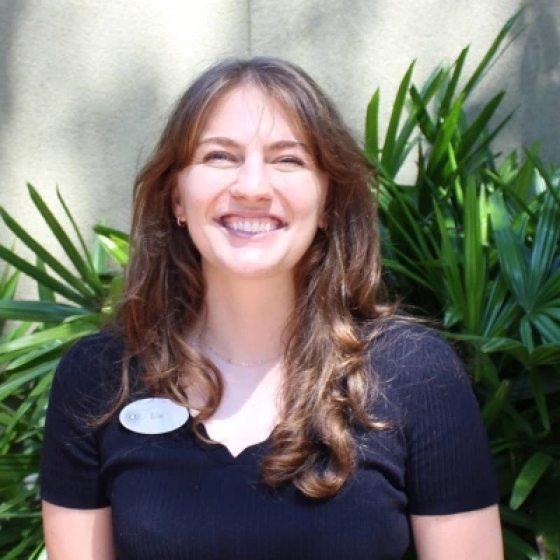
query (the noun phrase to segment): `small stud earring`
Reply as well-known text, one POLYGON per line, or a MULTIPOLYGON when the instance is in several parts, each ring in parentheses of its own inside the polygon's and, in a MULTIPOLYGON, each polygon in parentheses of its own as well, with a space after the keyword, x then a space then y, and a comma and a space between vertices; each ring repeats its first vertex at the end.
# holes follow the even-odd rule
POLYGON ((181 228, 185 227, 186 223, 186 222, 179 217, 176 218, 177 224, 177 226, 181 228))

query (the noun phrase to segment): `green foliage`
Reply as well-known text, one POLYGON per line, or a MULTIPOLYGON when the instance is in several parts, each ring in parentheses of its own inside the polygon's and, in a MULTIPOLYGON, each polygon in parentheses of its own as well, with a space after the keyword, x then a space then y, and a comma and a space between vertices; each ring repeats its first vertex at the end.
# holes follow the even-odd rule
POLYGON ((61 207, 70 225, 73 240, 33 186, 28 185, 30 197, 48 227, 49 237, 57 240, 64 256, 63 260, 57 258, 35 239, 1 207, 0 215, 17 239, 30 250, 35 262, 22 259, 14 250, 0 244, 0 256, 7 265, 0 280, 0 320, 16 321, 15 326, 0 342, 0 556, 5 559, 40 559, 43 551, 37 478, 43 423, 52 376, 62 353, 77 339, 98 330, 111 315, 113 305, 120 291, 122 272, 120 266, 115 273, 108 268, 109 260, 123 265, 128 254, 126 234, 99 225, 92 251, 88 250, 81 234, 61 195, 57 192, 61 207), (18 275, 12 268, 36 280, 39 298, 32 301, 13 301, 18 275))
POLYGON ((493 124, 504 92, 498 93, 475 114, 469 113, 467 103, 478 82, 495 60, 518 20, 519 14, 508 21, 472 75, 463 76, 468 49, 464 49, 451 67, 436 69, 421 89, 413 84, 413 64, 403 78, 394 101, 389 125, 381 144, 378 123, 380 92, 375 91, 367 110, 365 153, 380 171, 379 191, 384 260, 391 289, 412 309, 440 320, 444 334, 463 343, 461 348, 472 375, 490 438, 499 479, 507 558, 560 558, 560 307, 560 169, 547 169, 534 151, 506 156, 499 165, 491 144, 510 117, 493 124), (397 177, 413 152, 417 154, 416 177, 414 184, 400 184, 397 177))

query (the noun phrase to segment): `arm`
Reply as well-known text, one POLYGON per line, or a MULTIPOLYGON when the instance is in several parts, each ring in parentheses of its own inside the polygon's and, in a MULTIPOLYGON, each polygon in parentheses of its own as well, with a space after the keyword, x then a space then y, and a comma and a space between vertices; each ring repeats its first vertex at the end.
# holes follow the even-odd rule
POLYGON ((102 475, 102 463, 100 453, 100 431, 90 421, 98 418, 104 413, 116 390, 120 377, 119 363, 122 349, 110 333, 101 333, 81 340, 70 349, 61 360, 54 377, 47 410, 41 458, 40 479, 44 535, 50 560, 114 560, 116 553, 114 549, 112 529, 112 517, 106 482, 102 475))
POLYGON ((451 558, 455 560, 503 560, 503 550, 499 514, 497 506, 491 506, 482 509, 447 515, 411 515, 411 521, 413 534, 418 560, 447 560, 451 558))
POLYGON ((416 336, 403 337, 391 348, 394 356, 390 355, 400 369, 400 377, 394 376, 400 391, 397 396, 402 407, 402 421, 406 442, 406 489, 413 536, 419 560, 497 560, 503 558, 500 524, 497 503, 498 495, 493 462, 481 417, 470 383, 458 358, 452 350, 439 336, 416 329, 416 336))
POLYGON ((112 560, 116 558, 113 546, 111 518, 111 511, 110 507, 98 509, 76 509, 62 507, 43 501, 42 505, 44 534, 49 560, 74 560, 78 558, 82 560, 112 560))

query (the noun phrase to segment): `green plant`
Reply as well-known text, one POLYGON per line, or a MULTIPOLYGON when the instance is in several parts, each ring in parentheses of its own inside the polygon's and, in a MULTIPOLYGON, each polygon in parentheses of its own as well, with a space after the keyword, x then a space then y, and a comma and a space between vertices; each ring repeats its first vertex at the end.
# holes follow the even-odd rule
POLYGON ((480 80, 497 57, 505 41, 515 28, 519 13, 508 21, 472 75, 462 76, 468 49, 464 49, 451 67, 437 69, 420 89, 412 83, 413 64, 401 81, 386 134, 381 145, 378 130, 379 90, 373 95, 367 111, 365 151, 380 173, 380 207, 384 260, 391 290, 416 310, 439 319, 446 336, 465 342, 463 350, 472 375, 490 437, 499 477, 507 558, 560 558, 560 439, 558 431, 560 420, 560 260, 559 240, 560 206, 560 169, 547 169, 532 150, 522 159, 513 152, 498 165, 492 143, 509 119, 509 115, 495 126, 492 119, 505 93, 499 92, 479 112, 469 118, 465 105, 480 80), (398 184, 398 173, 412 151, 417 152, 417 176, 413 185, 398 184))
POLYGON ((98 330, 111 315, 114 303, 119 297, 122 275, 121 270, 113 271, 108 267, 109 259, 121 265, 127 261, 128 247, 126 234, 98 225, 93 250, 89 251, 80 232, 62 197, 57 193, 62 208, 78 241, 74 242, 34 187, 28 185, 29 195, 49 229, 50 236, 57 240, 68 264, 57 258, 27 232, 1 207, 0 214, 7 226, 35 257, 35 263, 24 260, 11 249, 0 244, 0 257, 13 268, 35 280, 38 287, 38 299, 31 301, 13 300, 17 274, 4 271, 0 304, 0 319, 17 321, 15 328, 0 341, 0 512, 0 555, 3 559, 40 558, 43 548, 37 484, 38 461, 45 412, 52 375, 63 351, 78 338, 98 330))

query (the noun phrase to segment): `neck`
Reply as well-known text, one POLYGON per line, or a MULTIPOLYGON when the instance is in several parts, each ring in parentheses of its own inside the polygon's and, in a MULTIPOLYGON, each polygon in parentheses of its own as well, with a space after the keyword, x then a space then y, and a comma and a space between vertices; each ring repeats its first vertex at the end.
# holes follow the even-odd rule
POLYGON ((206 298, 207 316, 201 335, 202 344, 206 341, 212 351, 234 364, 256 364, 270 362, 282 355, 285 343, 284 330, 294 305, 294 287, 291 277, 282 276, 269 278, 249 279, 228 278, 214 276, 210 272, 206 274, 207 289, 206 298))

